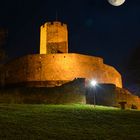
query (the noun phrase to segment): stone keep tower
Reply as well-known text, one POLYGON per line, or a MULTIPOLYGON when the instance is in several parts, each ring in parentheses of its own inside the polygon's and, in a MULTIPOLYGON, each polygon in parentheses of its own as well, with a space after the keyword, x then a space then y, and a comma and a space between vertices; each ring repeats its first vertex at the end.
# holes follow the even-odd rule
POLYGON ((60 22, 54 21, 56 22, 48 22, 41 26, 40 33, 40 54, 47 54, 64 53, 68 53, 68 34, 67 25, 60 22))

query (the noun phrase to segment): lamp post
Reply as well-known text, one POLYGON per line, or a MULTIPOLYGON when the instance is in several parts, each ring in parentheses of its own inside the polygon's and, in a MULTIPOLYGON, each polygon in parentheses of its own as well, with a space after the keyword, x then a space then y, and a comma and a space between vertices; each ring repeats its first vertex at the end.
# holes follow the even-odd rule
POLYGON ((94 109, 96 105, 96 89, 95 89, 97 85, 97 81, 96 80, 92 80, 91 83, 91 85, 94 89, 94 109))

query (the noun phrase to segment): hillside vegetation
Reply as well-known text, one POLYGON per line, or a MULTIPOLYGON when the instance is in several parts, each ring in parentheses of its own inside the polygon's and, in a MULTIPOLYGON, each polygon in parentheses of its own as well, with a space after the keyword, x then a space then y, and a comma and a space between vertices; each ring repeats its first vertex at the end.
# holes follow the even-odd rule
POLYGON ((29 105, 21 104, 23 105, 15 104, 0 104, 0 140, 130 140, 140 140, 140 111, 130 110, 122 110, 114 108, 97 106, 95 107, 88 105, 29 105))

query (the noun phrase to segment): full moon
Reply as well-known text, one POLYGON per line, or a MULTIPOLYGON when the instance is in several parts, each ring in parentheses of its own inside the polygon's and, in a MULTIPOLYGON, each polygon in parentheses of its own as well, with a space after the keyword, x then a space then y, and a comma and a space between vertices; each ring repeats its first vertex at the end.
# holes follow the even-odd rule
POLYGON ((108 0, 109 3, 114 6, 118 6, 122 5, 125 1, 126 0, 108 0))

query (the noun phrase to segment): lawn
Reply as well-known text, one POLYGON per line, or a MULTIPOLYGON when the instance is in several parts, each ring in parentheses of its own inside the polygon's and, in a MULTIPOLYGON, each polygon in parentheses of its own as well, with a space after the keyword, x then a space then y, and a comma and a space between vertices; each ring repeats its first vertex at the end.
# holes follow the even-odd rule
POLYGON ((93 106, 87 105, 30 105, 20 104, 22 105, 16 104, 0 104, 0 140, 140 140, 140 111, 130 110, 122 110, 114 108, 97 106, 95 109, 93 106))

